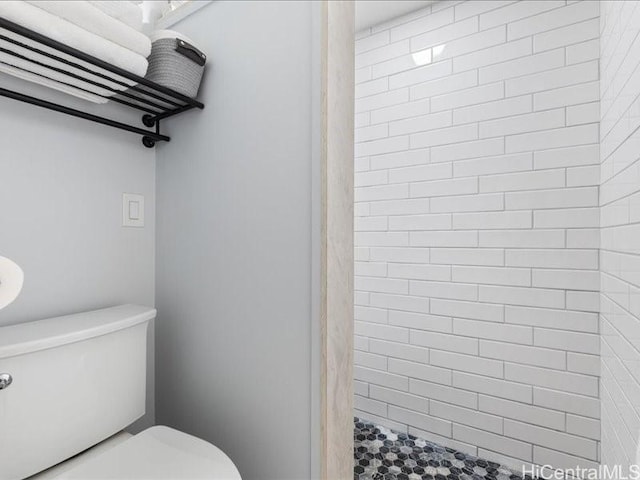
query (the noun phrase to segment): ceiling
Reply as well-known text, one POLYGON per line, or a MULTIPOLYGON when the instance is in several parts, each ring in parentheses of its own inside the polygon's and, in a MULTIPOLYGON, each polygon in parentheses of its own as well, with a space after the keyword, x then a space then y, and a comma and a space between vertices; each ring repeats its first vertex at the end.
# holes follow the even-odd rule
POLYGON ((356 0, 355 5, 356 9, 355 30, 358 31, 378 24, 424 7, 434 2, 434 0, 356 0))

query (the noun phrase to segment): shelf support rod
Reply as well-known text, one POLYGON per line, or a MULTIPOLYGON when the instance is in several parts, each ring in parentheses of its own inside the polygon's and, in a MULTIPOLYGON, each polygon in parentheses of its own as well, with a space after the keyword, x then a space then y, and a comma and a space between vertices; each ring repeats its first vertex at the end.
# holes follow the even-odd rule
POLYGON ((0 88, 0 96, 9 98, 44 108, 87 120, 104 125, 123 130, 138 134, 150 140, 157 141, 170 141, 170 137, 151 131, 143 129, 102 117, 91 114, 37 98, 2 88, 0 88))

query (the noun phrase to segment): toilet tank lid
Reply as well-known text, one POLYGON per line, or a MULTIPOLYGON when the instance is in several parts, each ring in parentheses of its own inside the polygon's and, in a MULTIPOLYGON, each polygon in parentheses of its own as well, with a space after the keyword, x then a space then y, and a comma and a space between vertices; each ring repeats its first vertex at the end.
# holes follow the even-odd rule
POLYGON ((0 359, 55 347, 84 340, 127 328, 153 319, 156 315, 156 310, 149 307, 137 305, 123 305, 108 308, 9 326, 0 327, 0 359))

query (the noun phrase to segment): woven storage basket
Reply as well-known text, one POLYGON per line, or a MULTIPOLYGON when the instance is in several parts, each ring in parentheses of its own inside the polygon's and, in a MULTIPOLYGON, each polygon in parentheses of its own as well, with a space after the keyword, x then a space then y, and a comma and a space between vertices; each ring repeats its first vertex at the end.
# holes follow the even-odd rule
POLYGON ((201 81, 206 61, 206 56, 194 46, 188 38, 174 31, 166 30, 158 30, 151 35, 152 47, 150 55, 148 59, 149 65, 146 78, 161 85, 192 98, 196 97, 201 81))

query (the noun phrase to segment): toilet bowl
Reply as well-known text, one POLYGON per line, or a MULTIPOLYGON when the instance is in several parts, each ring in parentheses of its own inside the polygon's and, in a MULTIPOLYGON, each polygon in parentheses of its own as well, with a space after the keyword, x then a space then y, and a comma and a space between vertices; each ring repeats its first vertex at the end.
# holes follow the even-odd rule
POLYGON ((154 426, 132 436, 121 431, 145 413, 147 325, 157 312, 152 309, 131 304, 107 309, 0 328, 0 379, 6 379, 0 383, 0 480, 50 480, 89 480, 96 479, 129 480, 182 479, 241 480, 239 472, 229 457, 217 447, 201 439, 165 426, 154 426))

